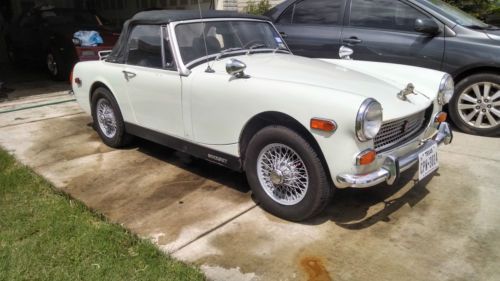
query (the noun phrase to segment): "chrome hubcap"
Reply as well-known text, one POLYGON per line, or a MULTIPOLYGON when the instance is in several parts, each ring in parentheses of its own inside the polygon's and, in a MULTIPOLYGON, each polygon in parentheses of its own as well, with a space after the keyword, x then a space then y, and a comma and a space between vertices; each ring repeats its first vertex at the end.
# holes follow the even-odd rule
POLYGON ((107 137, 112 139, 115 135, 117 130, 116 119, 115 114, 108 100, 103 98, 98 100, 97 105, 97 119, 101 132, 107 137))
POLYGON ((458 110, 461 118, 468 124, 476 128, 486 129, 494 127, 500 124, 500 85, 488 82, 481 82, 472 85, 465 89, 460 95, 458 99, 458 110))
POLYGON ((58 71, 57 64, 53 55, 52 54, 48 54, 47 57, 47 67, 50 73, 54 75, 57 75, 58 71))
POLYGON ((257 172, 259 181, 266 194, 275 201, 284 205, 293 205, 298 203, 304 198, 308 188, 309 182, 309 178, 307 169, 303 161, 297 153, 291 148, 285 145, 275 143, 266 146, 261 151, 257 160, 257 172))

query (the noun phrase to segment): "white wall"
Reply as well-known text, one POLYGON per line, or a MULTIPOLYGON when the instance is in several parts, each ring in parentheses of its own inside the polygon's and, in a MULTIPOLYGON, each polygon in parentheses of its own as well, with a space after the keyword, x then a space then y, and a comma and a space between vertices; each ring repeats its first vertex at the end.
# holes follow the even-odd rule
MULTIPOLYGON (((215 8, 219 10, 230 10, 239 11, 241 12, 245 10, 245 8, 250 2, 257 3, 260 1, 258 0, 214 0, 216 1, 215 8)), ((285 0, 268 0, 272 8, 285 0)))

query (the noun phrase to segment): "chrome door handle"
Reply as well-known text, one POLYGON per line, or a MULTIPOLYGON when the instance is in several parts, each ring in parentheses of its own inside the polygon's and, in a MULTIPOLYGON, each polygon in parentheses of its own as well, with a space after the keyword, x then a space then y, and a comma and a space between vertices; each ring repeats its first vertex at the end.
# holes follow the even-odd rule
POLYGON ((132 72, 126 71, 122 71, 126 80, 128 81, 133 78, 136 77, 136 74, 132 72))
POLYGON ((343 39, 342 42, 347 44, 351 46, 354 45, 361 43, 362 43, 362 40, 356 37, 349 37, 351 38, 343 39))

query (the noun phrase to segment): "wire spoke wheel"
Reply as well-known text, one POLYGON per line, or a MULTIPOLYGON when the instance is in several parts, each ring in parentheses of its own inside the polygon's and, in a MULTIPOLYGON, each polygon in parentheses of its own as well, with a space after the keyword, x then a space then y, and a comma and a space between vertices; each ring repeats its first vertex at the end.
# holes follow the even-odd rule
POLYGON ((500 124, 500 85, 495 83, 487 82, 480 82, 471 85, 459 94, 457 107, 460 116, 465 123, 476 128, 485 129, 492 128, 500 124))
POLYGON ((283 205, 294 205, 300 202, 306 195, 309 185, 309 174, 303 160, 293 149, 283 144, 274 143, 266 146, 262 149, 257 159, 257 173, 260 184, 269 197, 275 201, 283 205))
POLYGON ((96 116, 97 114, 97 120, 101 131, 107 138, 112 138, 116 135, 117 131, 117 122, 115 113, 110 103, 107 99, 102 98, 98 100, 96 109, 97 109, 96 116))

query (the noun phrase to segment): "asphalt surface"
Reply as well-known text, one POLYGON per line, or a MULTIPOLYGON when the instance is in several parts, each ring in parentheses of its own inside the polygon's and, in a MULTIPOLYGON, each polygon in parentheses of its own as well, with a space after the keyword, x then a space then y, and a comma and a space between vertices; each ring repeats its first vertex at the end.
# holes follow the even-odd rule
POLYGON ((333 201, 325 212, 313 220, 302 223, 293 223, 281 220, 261 210, 253 201, 244 175, 226 169, 140 139, 128 149, 114 150, 104 145, 91 126, 91 118, 85 115, 64 91, 35 95, 48 90, 34 87, 31 97, 6 101, 0 104, 0 145, 54 184, 58 188, 139 235, 154 242, 161 249, 179 259, 199 266, 212 280, 409 280, 500 280, 500 145, 500 139, 479 137, 456 133, 453 144, 439 149, 440 170, 423 182, 414 181, 416 169, 410 169, 396 185, 370 188, 337 190, 333 201))

